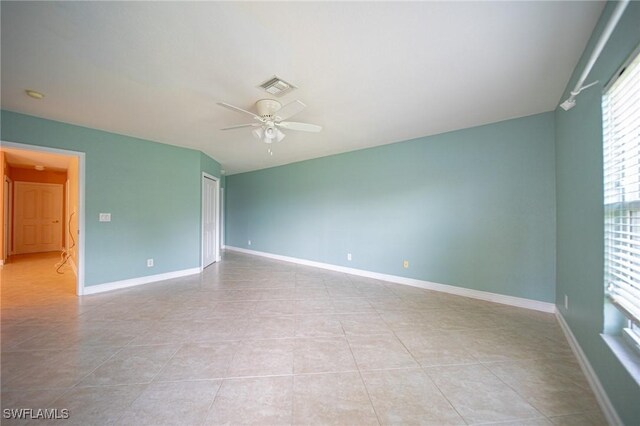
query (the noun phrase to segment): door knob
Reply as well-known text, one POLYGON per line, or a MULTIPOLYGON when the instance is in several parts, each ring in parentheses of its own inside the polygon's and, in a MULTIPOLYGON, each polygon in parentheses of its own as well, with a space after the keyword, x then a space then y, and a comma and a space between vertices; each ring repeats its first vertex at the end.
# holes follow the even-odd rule
POLYGON ((51 223, 59 223, 59 220, 56 220, 51 223))

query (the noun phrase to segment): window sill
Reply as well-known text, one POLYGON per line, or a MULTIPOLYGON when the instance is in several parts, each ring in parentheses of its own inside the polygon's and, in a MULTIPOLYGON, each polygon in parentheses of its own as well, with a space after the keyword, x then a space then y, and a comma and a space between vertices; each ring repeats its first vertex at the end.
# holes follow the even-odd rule
POLYGON ((635 381, 636 383, 640 385, 640 355, 632 348, 625 341, 621 336, 602 334, 600 335, 609 347, 635 381))

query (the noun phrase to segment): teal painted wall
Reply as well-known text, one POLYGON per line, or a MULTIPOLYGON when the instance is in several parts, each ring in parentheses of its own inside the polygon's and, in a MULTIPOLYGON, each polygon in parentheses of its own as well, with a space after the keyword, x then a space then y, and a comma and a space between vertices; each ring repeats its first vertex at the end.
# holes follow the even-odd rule
POLYGON ((344 266, 549 302, 555 302, 555 220, 554 125, 553 112, 483 126, 227 177, 226 241, 228 245, 344 266), (410 261, 410 269, 402 269, 403 258, 410 261), (349 251, 354 257, 350 263, 345 257, 349 251))
POLYGON ((200 263, 201 215, 201 171, 219 176, 220 164, 198 151, 153 142, 6 111, 1 111, 1 136, 3 141, 50 147, 84 152, 86 156, 85 195, 86 232, 85 237, 85 282, 86 286, 198 267, 200 263), (111 212, 112 223, 100 223, 97 218, 100 212, 111 212), (146 268, 146 258, 154 258, 155 267, 146 268))
POLYGON ((220 170, 221 172, 221 167, 219 163, 210 157, 200 151, 200 167, 201 171, 207 173, 216 177, 221 177, 220 170))
MULTIPOLYGON (((574 108, 567 112, 557 108, 555 113, 556 125, 557 261, 557 295, 558 307, 587 356, 623 421, 629 425, 640 423, 640 388, 627 373, 601 338, 604 321, 603 250, 603 196, 601 96, 603 87, 640 42, 640 3, 631 2, 586 82, 600 80, 598 85, 581 93, 574 108), (564 309, 563 302, 565 293, 569 298, 569 311, 564 309)), ((575 84, 615 4, 610 2, 606 8, 564 94, 566 98, 575 84)))

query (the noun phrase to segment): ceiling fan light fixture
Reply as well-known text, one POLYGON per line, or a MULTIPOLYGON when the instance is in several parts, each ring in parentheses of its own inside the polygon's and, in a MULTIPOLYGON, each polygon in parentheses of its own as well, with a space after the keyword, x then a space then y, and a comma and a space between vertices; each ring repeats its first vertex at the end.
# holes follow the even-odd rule
POLYGON ((282 106, 279 101, 272 99, 261 99, 255 103, 257 114, 224 102, 218 102, 218 105, 230 110, 252 116, 258 122, 236 125, 220 129, 221 130, 230 130, 251 127, 253 128, 252 133, 254 137, 268 144, 282 141, 286 135, 282 132, 280 128, 284 129, 309 132, 318 132, 322 130, 322 126, 307 123, 283 121, 301 112, 306 106, 303 102, 296 100, 282 106))
POLYGON ((275 127, 266 127, 264 131, 264 138, 267 139, 271 140, 276 138, 277 136, 276 130, 275 127))
POLYGON ((275 141, 279 142, 283 140, 286 135, 279 129, 274 126, 267 127, 260 127, 253 130, 252 133, 256 138, 261 140, 265 143, 270 144, 275 141))

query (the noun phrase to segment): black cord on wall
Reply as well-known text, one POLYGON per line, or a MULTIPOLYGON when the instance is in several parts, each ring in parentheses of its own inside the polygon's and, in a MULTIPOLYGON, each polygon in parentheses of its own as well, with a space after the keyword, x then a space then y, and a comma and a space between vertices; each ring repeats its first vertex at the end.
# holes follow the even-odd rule
POLYGON ((70 237, 72 241, 72 245, 67 249, 62 249, 61 260, 56 266, 56 272, 59 274, 64 274, 61 270, 68 261, 71 256, 71 250, 75 247, 76 243, 71 230, 71 220, 75 213, 73 211, 69 217, 68 226, 68 232, 70 237))

